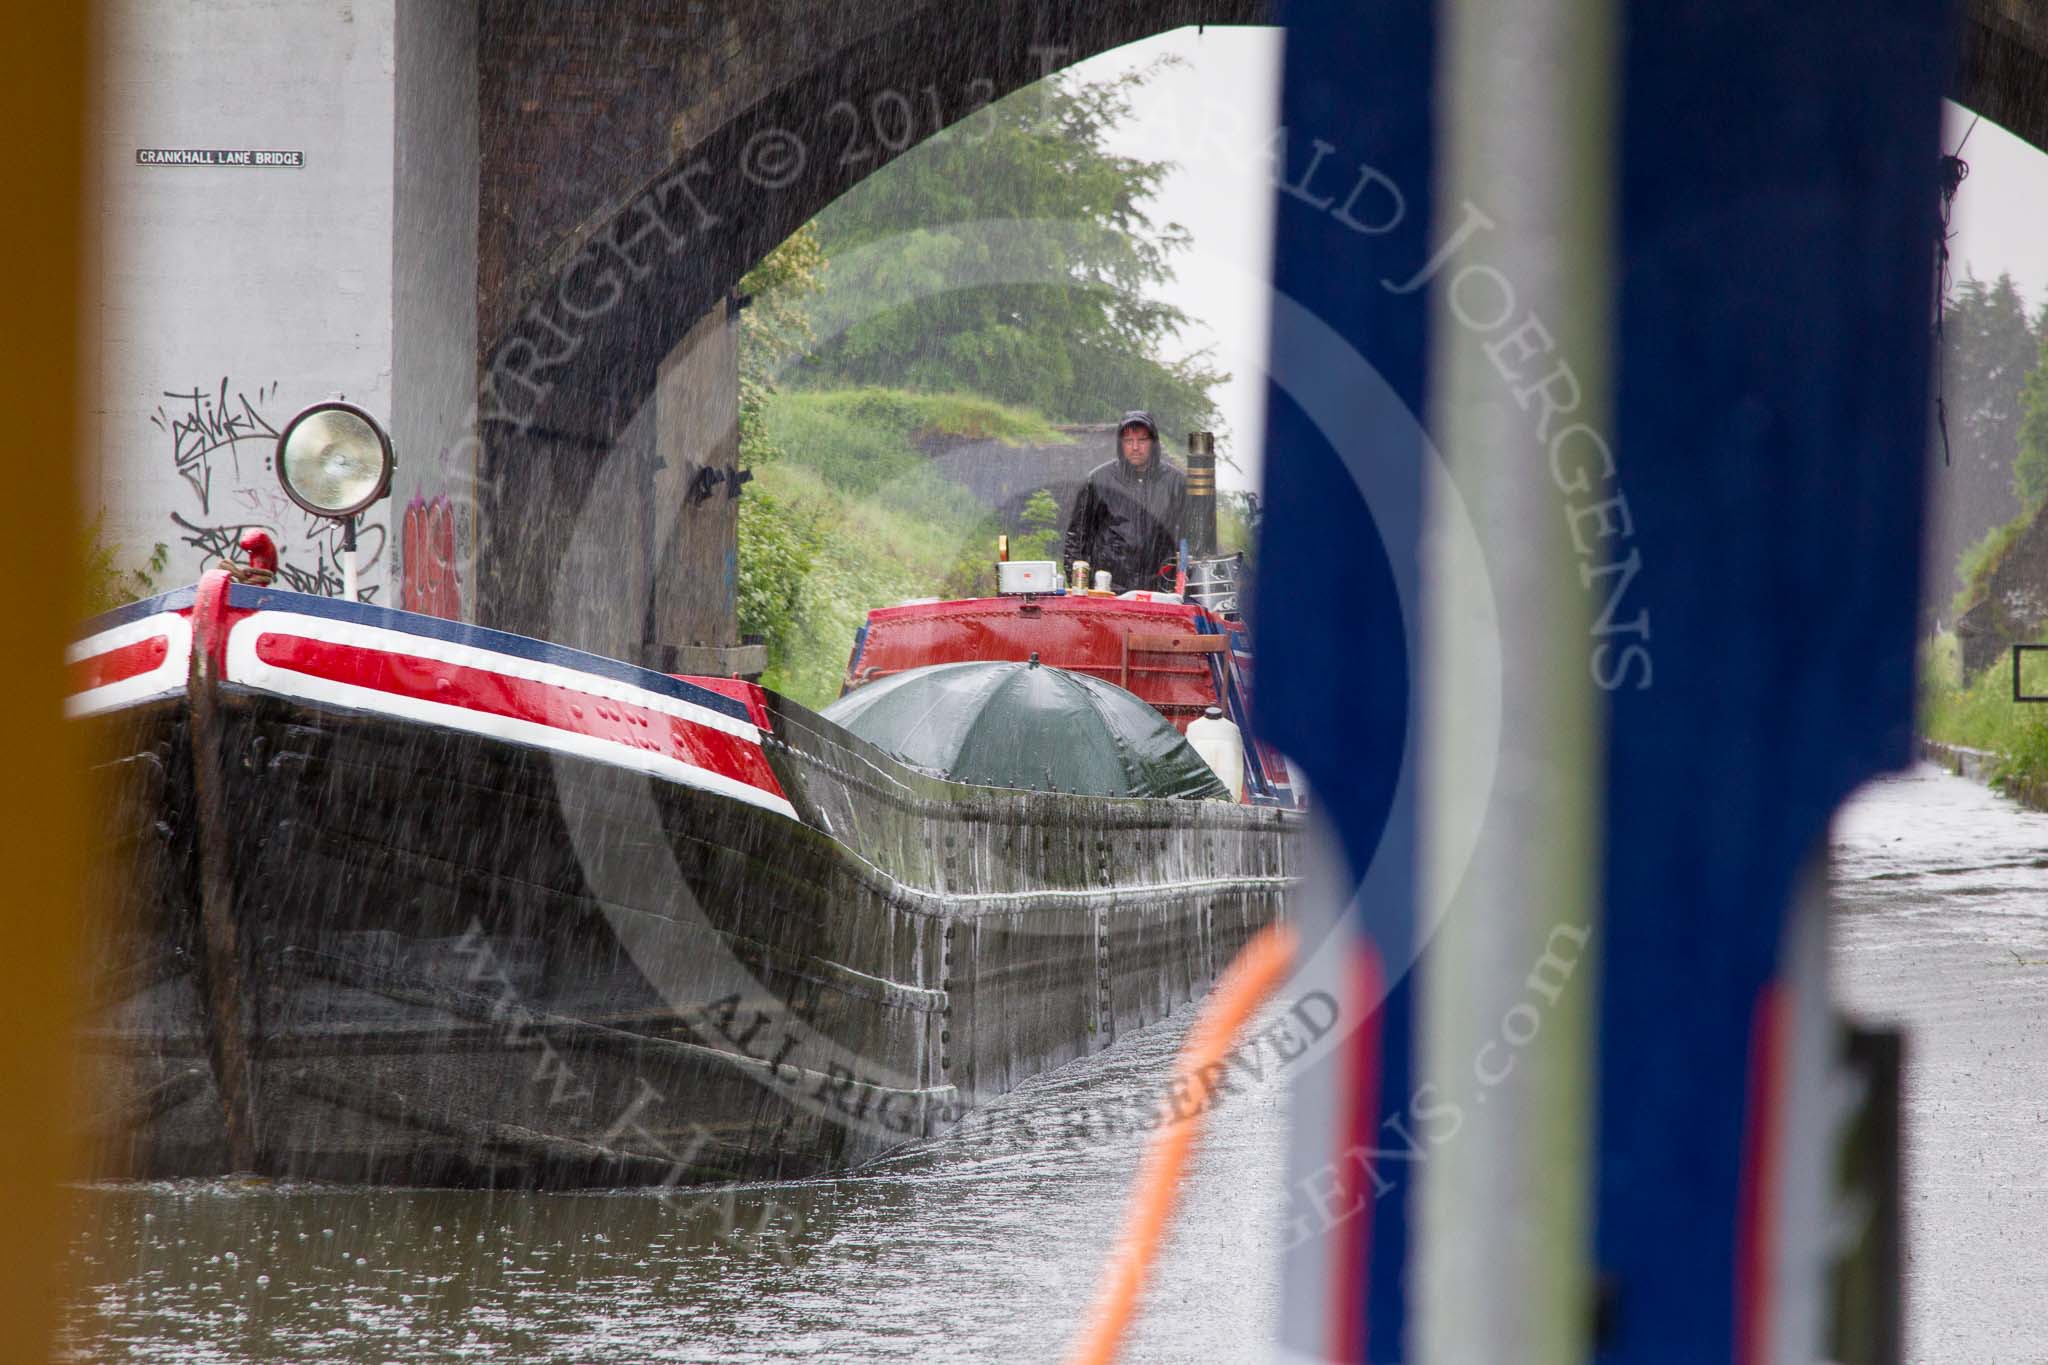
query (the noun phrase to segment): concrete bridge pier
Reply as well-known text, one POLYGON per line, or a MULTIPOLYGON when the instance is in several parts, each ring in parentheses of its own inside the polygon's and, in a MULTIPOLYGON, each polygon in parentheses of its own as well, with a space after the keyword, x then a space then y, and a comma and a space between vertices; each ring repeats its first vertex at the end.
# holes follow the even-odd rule
POLYGON ((737 517, 744 480, 739 466, 738 313, 736 303, 721 301, 695 323, 678 346, 660 363, 654 396, 654 437, 646 534, 642 538, 650 581, 641 655, 646 665, 666 671, 722 676, 759 674, 766 666, 764 648, 740 645, 737 615, 737 517))
POLYGON ((719 676, 758 674, 765 666, 765 649, 740 645, 737 616, 737 525, 739 498, 737 320, 722 299, 653 367, 657 378, 644 399, 630 406, 611 395, 557 406, 580 417, 573 428, 540 424, 486 431, 488 476, 480 482, 482 591, 479 605, 483 623, 668 671, 719 676))

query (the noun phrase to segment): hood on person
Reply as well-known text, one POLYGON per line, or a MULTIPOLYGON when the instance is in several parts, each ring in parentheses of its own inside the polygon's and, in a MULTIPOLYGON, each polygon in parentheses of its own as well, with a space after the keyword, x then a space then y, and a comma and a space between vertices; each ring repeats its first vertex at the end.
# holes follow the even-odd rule
POLYGON ((1118 434, 1118 451, 1120 459, 1135 472, 1144 472, 1158 459, 1159 438, 1157 425, 1150 413, 1142 410, 1126 412, 1119 425, 1118 434))
POLYGON ((1079 486, 1069 511, 1064 550, 1066 562, 1083 561, 1111 573, 1112 590, 1157 589, 1172 581, 1161 567, 1173 562, 1185 521, 1186 477, 1163 456, 1157 423, 1148 411, 1136 410, 1126 413, 1116 428, 1117 458, 1099 465, 1079 486))

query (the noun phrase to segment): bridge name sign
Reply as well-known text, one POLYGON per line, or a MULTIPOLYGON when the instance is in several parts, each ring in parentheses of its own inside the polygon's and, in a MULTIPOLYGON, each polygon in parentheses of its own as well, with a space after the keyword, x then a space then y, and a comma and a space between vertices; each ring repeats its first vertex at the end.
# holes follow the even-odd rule
POLYGON ((304 152, 297 150, 275 150, 177 149, 143 148, 136 151, 137 165, 191 166, 282 167, 303 168, 304 152))

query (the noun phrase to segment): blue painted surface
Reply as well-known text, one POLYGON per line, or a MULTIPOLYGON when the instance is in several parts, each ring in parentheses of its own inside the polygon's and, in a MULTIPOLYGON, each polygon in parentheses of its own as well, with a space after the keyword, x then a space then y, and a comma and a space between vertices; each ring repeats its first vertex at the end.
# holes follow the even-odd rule
POLYGON ((229 605, 237 609, 294 612, 419 635, 596 675, 688 702, 741 721, 751 722, 744 703, 660 672, 519 635, 432 616, 334 598, 237 584, 230 586, 229 605))
POLYGON ((74 638, 83 638, 147 616, 166 611, 177 611, 191 607, 196 599, 196 587, 189 585, 114 608, 94 616, 81 623, 74 632, 74 638))
POLYGON ((1610 694, 1598 1060, 1596 1255, 1614 1293, 1613 1330, 1598 1359, 1662 1364, 1736 1359, 1736 1225, 1752 1010, 1776 966, 1796 870, 1821 847, 1829 814, 1858 783, 1909 761, 1940 97, 1948 69, 1946 6, 1935 1, 1704 4, 1637 0, 1625 9, 1618 201, 1620 265, 1614 446, 1632 525, 1640 566, 1614 621, 1647 612, 1649 660, 1610 694))
MULTIPOLYGON (((1412 420, 1391 422, 1365 391, 1336 392, 1329 344, 1276 309, 1265 442, 1266 528, 1286 528, 1286 535, 1262 535, 1254 614, 1260 654, 1254 707, 1259 731, 1303 767, 1318 803, 1334 823, 1355 872, 1379 863, 1359 926, 1397 977, 1383 1006, 1379 1112, 1398 1113, 1413 1087, 1415 992, 1406 972, 1414 936, 1412 795, 1396 799, 1410 721, 1410 657, 1398 581, 1412 579, 1419 559, 1420 475, 1426 454, 1418 418, 1426 411, 1426 290, 1399 295, 1380 282, 1407 280, 1428 260, 1433 198, 1433 80, 1437 18, 1428 0, 1388 0, 1368 5, 1292 0, 1278 7, 1288 29, 1281 95, 1288 182, 1276 201, 1274 284, 1377 370, 1412 420), (1363 163, 1397 184, 1406 206, 1399 222, 1386 232, 1362 233, 1338 216, 1363 163), (1366 503, 1356 471, 1364 467, 1391 473, 1394 490, 1366 503), (1310 176, 1318 139, 1332 148, 1310 176), (1318 424, 1310 411, 1336 417, 1318 424)), ((1401 1361, 1407 1316, 1404 1293, 1413 1166, 1390 1161, 1378 1173, 1397 1186, 1371 1204, 1369 1282, 1358 1287, 1367 1314, 1366 1359, 1401 1361)))

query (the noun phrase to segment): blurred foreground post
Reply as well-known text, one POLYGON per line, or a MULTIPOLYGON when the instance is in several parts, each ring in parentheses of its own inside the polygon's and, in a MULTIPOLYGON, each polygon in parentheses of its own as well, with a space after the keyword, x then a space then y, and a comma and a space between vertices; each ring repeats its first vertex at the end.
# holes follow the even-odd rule
POLYGON ((0 1151, 7 1235, 0 1238, 0 1354, 11 1360, 45 1359, 63 1298, 72 1200, 61 1182, 75 1171, 71 1141, 73 959, 80 932, 78 843, 83 762, 61 717, 64 645, 79 608, 76 496, 82 308, 79 297, 86 255, 84 189, 89 10, 72 6, 32 6, 16 12, 0 64, 0 115, 13 130, 15 196, 0 225, 8 271, 8 313, 0 328, 0 410, 8 415, 5 455, 10 486, 0 516, 0 572, 13 584, 3 734, 7 781, 0 785, 0 866, 6 873, 7 947, 0 955, 0 993, 10 1019, 4 1037, 5 1145, 0 1151))
POLYGON ((1827 993, 1824 914, 1828 820, 1857 784, 1909 762, 1939 122, 1953 17, 1945 0, 1672 6, 1653 0, 1289 0, 1277 190, 1265 536, 1260 555, 1260 724, 1304 769, 1341 863, 1299 901, 1310 982, 1343 1000, 1343 1046, 1296 1071, 1281 1332, 1290 1360, 1802 1364, 1824 1353, 1843 1083, 1854 1064, 1827 993))

